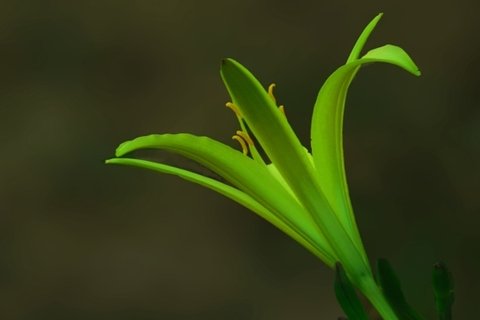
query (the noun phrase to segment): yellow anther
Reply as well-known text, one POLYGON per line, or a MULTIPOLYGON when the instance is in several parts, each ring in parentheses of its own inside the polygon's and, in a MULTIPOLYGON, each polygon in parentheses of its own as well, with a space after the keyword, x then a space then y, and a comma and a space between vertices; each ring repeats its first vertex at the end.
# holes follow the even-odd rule
POLYGON ((248 145, 249 146, 254 146, 253 140, 252 140, 248 134, 249 133, 243 132, 245 131, 238 130, 237 132, 236 130, 236 135, 241 137, 248 145))
POLYGON ((226 107, 230 109, 235 113, 237 117, 241 117, 241 114, 239 109, 235 104, 231 102, 227 102, 226 105, 226 107))
POLYGON ((242 148, 242 153, 245 155, 249 154, 248 153, 248 149, 247 144, 243 138, 242 136, 235 134, 237 135, 232 136, 232 139, 238 141, 240 144, 242 148))
POLYGON ((269 85, 268 90, 268 94, 272 99, 275 103, 276 101, 276 99, 274 95, 273 91, 276 86, 276 85, 277 84, 273 83, 269 85))
POLYGON ((280 105, 278 108, 283 115, 286 116, 285 109, 284 105, 280 105))

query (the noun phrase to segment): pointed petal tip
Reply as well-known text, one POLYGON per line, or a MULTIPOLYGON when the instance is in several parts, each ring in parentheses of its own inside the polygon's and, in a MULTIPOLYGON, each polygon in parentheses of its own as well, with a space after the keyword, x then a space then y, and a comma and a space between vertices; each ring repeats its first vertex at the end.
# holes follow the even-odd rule
POLYGON ((408 54, 402 48, 395 45, 390 44, 386 44, 386 45, 373 49, 367 52, 362 58, 376 62, 384 62, 392 64, 397 66, 416 76, 420 76, 421 73, 418 67, 408 54))
POLYGON ((234 59, 232 58, 223 58, 221 64, 220 72, 222 76, 223 77, 224 77, 226 73, 230 73, 233 71, 244 68, 241 64, 234 59))
POLYGON ((110 158, 112 159, 108 159, 103 162, 108 165, 111 164, 116 164, 122 159, 114 158, 110 158))
POLYGON ((409 68, 407 67, 403 67, 403 69, 404 69, 411 74, 418 77, 422 75, 422 73, 419 68, 415 63, 414 61, 410 59, 410 62, 411 64, 409 68))
POLYGON ((121 157, 125 154, 127 153, 124 151, 124 147, 126 142, 124 142, 120 144, 115 151, 115 156, 117 157, 121 157))
POLYGON ((383 12, 379 12, 371 21, 371 23, 373 23, 374 28, 382 18, 384 14, 383 12))
POLYGON ((223 68, 223 67, 237 63, 234 59, 230 58, 223 58, 221 62, 221 68, 223 68))
POLYGON ((347 60, 347 64, 348 63, 358 60, 365 44, 368 39, 383 15, 382 11, 381 13, 377 14, 368 24, 364 29, 358 38, 347 60))
POLYGON ((134 140, 130 140, 123 142, 116 148, 115 152, 115 156, 118 157, 118 158, 123 156, 132 151, 133 151, 131 147, 132 145, 132 141, 134 140))

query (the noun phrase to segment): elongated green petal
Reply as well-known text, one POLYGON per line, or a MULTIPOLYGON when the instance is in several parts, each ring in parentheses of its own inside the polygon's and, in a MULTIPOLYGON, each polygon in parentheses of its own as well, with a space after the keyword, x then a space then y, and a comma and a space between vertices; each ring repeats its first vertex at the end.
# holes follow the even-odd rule
POLYGON ((309 178, 312 166, 303 147, 282 113, 281 113, 273 100, 252 73, 239 63, 232 59, 227 59, 223 61, 221 71, 222 78, 229 92, 233 102, 240 110, 242 116, 245 120, 262 147, 279 171, 289 184, 299 184, 298 181, 309 178))
POLYGON ((383 13, 380 13, 366 26, 358 38, 347 60, 347 63, 353 62, 359 58, 364 46, 370 35, 383 15, 383 13))
POLYGON ((248 209, 256 213, 261 217, 269 222, 304 246, 308 250, 318 257, 323 260, 328 260, 329 257, 324 256, 322 252, 317 249, 314 244, 305 239, 272 213, 247 194, 231 186, 214 179, 202 175, 183 169, 168 165, 145 160, 128 158, 114 158, 106 161, 107 164, 112 164, 132 166, 152 170, 157 172, 175 175, 190 182, 196 183, 219 193, 242 205, 248 209))
POLYGON ((327 264, 333 267, 336 257, 325 238, 316 228, 307 212, 269 172, 266 167, 245 156, 240 152, 226 145, 206 137, 199 137, 188 134, 165 134, 161 135, 152 135, 141 137, 125 142, 118 147, 116 154, 118 158, 138 149, 154 148, 167 150, 184 156, 200 163, 220 175, 234 186, 246 193, 293 230, 310 243, 314 243, 317 250, 321 252, 327 264))
POLYGON ((369 51, 360 59, 360 63, 363 64, 373 62, 382 62, 391 64, 399 67, 414 75, 419 76, 422 74, 416 65, 407 53, 401 48, 397 46, 388 44, 381 47, 376 48, 369 51))
POLYGON ((273 100, 258 81, 247 69, 237 62, 231 59, 223 60, 221 75, 233 101, 240 110, 243 117, 267 154, 299 200, 311 215, 350 275, 358 279, 371 273, 364 253, 359 251, 350 236, 344 228, 330 205, 323 194, 311 163, 298 139, 284 117, 276 106, 273 100))
POLYGON ((350 84, 361 65, 374 62, 382 62, 396 65, 416 75, 420 74, 417 67, 407 54, 401 48, 391 45, 387 45, 370 51, 363 57, 339 68, 326 80, 319 93, 314 108, 311 131, 312 147, 312 154, 316 171, 321 182, 323 191, 336 212, 345 228, 355 236, 358 244, 360 240, 349 198, 344 166, 342 138, 343 118, 346 96, 350 84))

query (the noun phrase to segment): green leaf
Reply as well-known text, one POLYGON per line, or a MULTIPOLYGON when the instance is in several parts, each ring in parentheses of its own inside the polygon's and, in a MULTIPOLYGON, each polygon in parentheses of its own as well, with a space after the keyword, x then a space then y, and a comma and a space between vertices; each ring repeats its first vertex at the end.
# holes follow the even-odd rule
POLYGON ((262 165, 238 151, 224 144, 206 137, 200 137, 183 133, 181 134, 168 134, 143 136, 123 143, 117 148, 116 156, 121 157, 133 151, 140 149, 162 149, 182 155, 203 165, 218 174, 234 186, 248 195, 305 239, 310 243, 315 245, 316 249, 322 254, 323 259, 328 265, 333 266, 336 256, 323 235, 319 233, 310 216, 291 194, 270 174, 266 166, 262 165))
POLYGON ((214 179, 183 169, 168 165, 140 159, 122 158, 114 158, 106 161, 107 164, 112 164, 132 166, 155 171, 157 172, 175 175, 181 178, 208 188, 221 194, 244 206, 272 224, 294 239, 315 255, 321 259, 325 258, 322 252, 317 249, 314 244, 309 242, 281 220, 251 197, 245 193, 231 186, 214 179))
POLYGON ((383 259, 379 259, 377 263, 378 279, 382 288, 384 296, 389 302, 397 314, 400 320, 424 320, 414 309, 410 307, 406 300, 404 295, 398 278, 395 273, 393 269, 387 260, 383 259))
MULTIPOLYGON (((420 74, 417 67, 410 58, 401 48, 390 45, 387 45, 370 51, 363 57, 338 68, 326 81, 320 90, 314 108, 311 127, 311 139, 313 160, 318 179, 322 184, 322 190, 333 208, 342 224, 353 237, 356 244, 361 243, 349 197, 344 165, 343 144, 343 119, 346 97, 350 84, 360 67, 365 64, 375 62, 382 62, 396 65, 416 75, 420 74)), ((358 249, 364 251, 359 244, 358 249)))
POLYGON ((454 302, 454 289, 453 276, 447 268, 443 263, 440 262, 434 265, 432 277, 433 281, 434 294, 436 307, 440 320, 452 320, 452 306, 454 302))
POLYGON ((369 320, 365 310, 356 293, 355 289, 350 281, 347 276, 341 264, 337 262, 336 266, 335 289, 337 300, 346 314, 348 318, 358 320, 369 320))

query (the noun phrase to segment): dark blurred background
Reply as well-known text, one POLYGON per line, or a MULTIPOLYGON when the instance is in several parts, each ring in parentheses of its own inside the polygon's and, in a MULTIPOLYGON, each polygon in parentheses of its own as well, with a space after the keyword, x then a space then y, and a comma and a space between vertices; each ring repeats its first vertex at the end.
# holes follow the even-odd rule
POLYGON ((0 135, 2 150, 0 165, 0 318, 25 320, 58 319, 168 319, 177 320, 210 319, 335 319, 342 314, 332 294, 333 272, 286 236, 238 205, 210 191, 173 177, 130 168, 103 165, 104 159, 111 157, 118 142, 146 133, 189 132, 213 137, 237 147, 229 138, 238 127, 232 114, 223 105, 229 99, 218 74, 221 57, 234 57, 247 66, 265 83, 277 82, 277 99, 285 105, 289 120, 307 145, 310 115, 317 91, 328 75, 345 61, 354 41, 367 22, 381 11, 386 13, 366 48, 391 43, 405 47, 424 73, 419 79, 391 66, 377 65, 363 69, 351 87, 345 119, 345 152, 352 199, 370 258, 387 257, 395 265, 411 303, 432 320, 434 312, 430 278, 432 263, 445 260, 456 276, 456 319, 473 319, 478 315, 480 215, 480 91, 477 86, 480 69, 479 7, 477 1, 282 1, 260 0, 198 1, 4 1, 0 1, 0 135))

